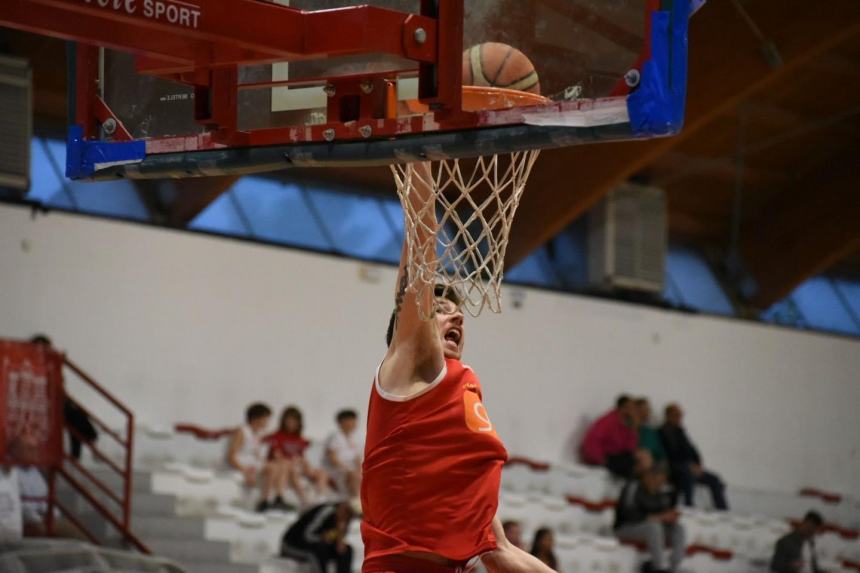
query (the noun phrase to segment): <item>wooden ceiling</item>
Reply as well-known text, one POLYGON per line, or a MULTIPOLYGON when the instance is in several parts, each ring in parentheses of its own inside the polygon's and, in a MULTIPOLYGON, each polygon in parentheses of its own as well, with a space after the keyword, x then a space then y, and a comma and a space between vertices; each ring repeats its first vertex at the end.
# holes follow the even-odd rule
MULTIPOLYGON (((735 297, 761 309, 780 299, 808 277, 828 270, 860 276, 860 188, 855 170, 860 154, 860 0, 829 0, 825 5, 807 0, 710 0, 691 23, 689 83, 686 129, 677 137, 659 140, 595 145, 543 152, 521 205, 508 252, 508 264, 515 263, 546 242, 618 184, 634 178, 667 190, 671 236, 702 248, 723 263, 725 284, 736 287, 735 297)), ((0 51, 30 57, 34 68, 37 120, 44 126, 60 126, 65 119, 65 59, 63 42, 2 29, 0 33, 0 51)), ((231 178, 173 182, 170 193, 149 183, 138 187, 157 222, 181 227, 232 184, 231 178)), ((393 193, 387 170, 367 168, 347 170, 290 170, 279 177, 354 185, 371 192, 393 193)))

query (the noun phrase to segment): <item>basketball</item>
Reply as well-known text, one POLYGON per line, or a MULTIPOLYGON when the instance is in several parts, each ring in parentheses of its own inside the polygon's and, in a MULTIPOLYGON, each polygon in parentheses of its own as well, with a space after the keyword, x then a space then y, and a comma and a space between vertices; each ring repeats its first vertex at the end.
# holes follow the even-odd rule
POLYGON ((540 94, 540 85, 539 76, 533 64, 526 55, 519 50, 507 44, 491 42, 476 45, 464 51, 463 58, 463 84, 467 85, 496 87, 540 94))

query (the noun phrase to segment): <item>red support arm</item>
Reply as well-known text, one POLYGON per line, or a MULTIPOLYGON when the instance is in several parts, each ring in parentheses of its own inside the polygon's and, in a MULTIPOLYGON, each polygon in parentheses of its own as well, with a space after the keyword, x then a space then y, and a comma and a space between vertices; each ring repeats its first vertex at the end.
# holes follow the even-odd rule
POLYGON ((370 6, 359 6, 312 12, 304 11, 259 0, 122 0, 3 0, 0 4, 0 25, 56 37, 148 56, 140 61, 141 71, 156 74, 181 73, 196 69, 372 53, 393 54, 431 63, 436 57, 436 21, 432 18, 370 6), (414 31, 423 27, 427 38, 422 42, 417 41, 414 31))

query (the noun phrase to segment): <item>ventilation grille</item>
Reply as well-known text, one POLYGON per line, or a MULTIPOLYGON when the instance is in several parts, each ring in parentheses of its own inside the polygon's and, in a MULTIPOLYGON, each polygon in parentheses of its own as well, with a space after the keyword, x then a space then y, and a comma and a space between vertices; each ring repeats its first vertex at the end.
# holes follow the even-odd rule
POLYGON ((8 188, 27 190, 29 186, 30 148, 32 133, 32 74, 28 62, 22 59, 0 56, 0 188, 8 188))
POLYGON ((604 289, 621 288, 651 292, 662 292, 664 280, 667 242, 667 222, 665 196, 661 189, 631 185, 625 185, 609 193, 589 214, 589 282, 593 285, 604 289))

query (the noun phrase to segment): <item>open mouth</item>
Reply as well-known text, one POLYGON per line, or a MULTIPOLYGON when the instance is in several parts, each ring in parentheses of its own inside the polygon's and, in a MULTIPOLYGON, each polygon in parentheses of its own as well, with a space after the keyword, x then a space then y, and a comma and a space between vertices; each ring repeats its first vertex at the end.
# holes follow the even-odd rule
POLYGON ((461 340, 462 334, 458 329, 452 328, 445 333, 444 339, 453 343, 458 346, 461 340))

